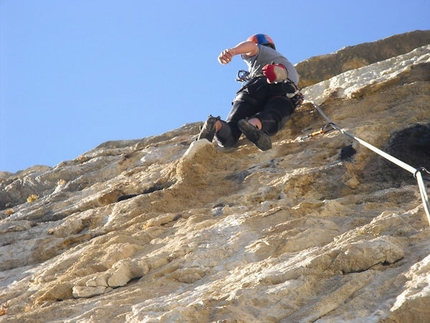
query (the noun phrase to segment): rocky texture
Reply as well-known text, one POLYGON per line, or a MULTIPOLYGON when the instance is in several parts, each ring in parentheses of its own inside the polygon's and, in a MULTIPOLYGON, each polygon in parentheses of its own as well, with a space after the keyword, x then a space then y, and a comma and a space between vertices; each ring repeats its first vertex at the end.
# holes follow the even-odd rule
POLYGON ((300 86, 305 87, 312 85, 340 74, 346 71, 355 69, 407 53, 414 49, 430 43, 430 30, 424 31, 418 30, 411 32, 392 36, 375 42, 365 43, 354 46, 345 47, 334 53, 310 58, 302 62, 298 63, 296 67, 301 77, 300 86))
MULTIPOLYGON (((365 322, 430 322, 430 231, 416 182, 402 169, 383 168, 373 153, 335 130, 306 140, 308 134, 324 126, 325 121, 308 102, 300 107, 284 129, 273 138, 273 149, 262 153, 243 138, 235 149, 223 149, 204 140, 194 141, 201 123, 191 124, 162 135, 133 141, 117 141, 105 143, 71 161, 66 161, 52 168, 37 166, 16 174, 2 173, 0 185, 1 220, 0 225, 0 322, 365 322), (349 158, 339 158, 348 146, 349 158)), ((408 148, 418 166, 428 163, 428 132, 430 117, 430 83, 429 77, 430 46, 424 46, 402 55, 345 73, 305 89, 307 99, 317 102, 333 122, 374 146, 390 148, 393 154, 408 148), (417 133, 422 140, 416 145, 414 139, 417 133)))

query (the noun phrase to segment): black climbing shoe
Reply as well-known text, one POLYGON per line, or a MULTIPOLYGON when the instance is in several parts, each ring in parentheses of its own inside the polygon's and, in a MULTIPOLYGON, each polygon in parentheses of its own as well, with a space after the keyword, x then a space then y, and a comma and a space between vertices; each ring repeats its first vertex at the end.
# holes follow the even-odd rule
POLYGON ((203 126, 198 137, 198 140, 203 139, 207 139, 211 143, 215 135, 216 131, 215 125, 216 121, 220 120, 220 117, 214 117, 211 115, 210 115, 203 126))
POLYGON ((246 120, 242 119, 243 120, 239 120, 238 125, 239 129, 244 133, 248 140, 249 140, 261 150, 264 151, 268 150, 272 148, 272 145, 270 137, 265 133, 264 132, 248 122, 246 120))

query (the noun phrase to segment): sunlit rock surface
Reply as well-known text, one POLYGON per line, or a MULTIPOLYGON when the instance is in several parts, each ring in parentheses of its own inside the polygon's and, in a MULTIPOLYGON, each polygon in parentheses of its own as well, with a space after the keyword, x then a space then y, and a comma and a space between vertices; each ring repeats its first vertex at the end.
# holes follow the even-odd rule
POLYGON ((298 63, 296 67, 300 75, 300 86, 304 87, 312 85, 340 74, 346 71, 355 69, 404 54, 409 52, 416 48, 426 45, 430 43, 430 30, 423 31, 419 30, 401 34, 395 35, 373 42, 365 43, 354 46, 347 46, 333 53, 309 58, 302 62, 298 63))
MULTIPOLYGON (((161 135, 139 140, 107 142, 76 158, 53 167, 36 166, 15 174, 0 173, 0 322, 390 322, 430 322, 430 229, 415 177, 396 165, 388 165, 371 151, 338 131, 307 137, 325 126, 326 121, 308 102, 296 111, 284 130, 272 138, 273 149, 263 153, 243 138, 237 148, 223 149, 205 140, 195 142, 201 123, 191 124, 161 135), (347 158, 340 158, 346 147, 350 153, 347 158)), ((405 53, 350 70, 303 89, 307 100, 316 102, 331 121, 359 138, 400 158, 412 157, 406 162, 429 169, 430 79, 430 45, 416 47, 405 53)), ((361 61, 369 60, 364 51, 361 61)))

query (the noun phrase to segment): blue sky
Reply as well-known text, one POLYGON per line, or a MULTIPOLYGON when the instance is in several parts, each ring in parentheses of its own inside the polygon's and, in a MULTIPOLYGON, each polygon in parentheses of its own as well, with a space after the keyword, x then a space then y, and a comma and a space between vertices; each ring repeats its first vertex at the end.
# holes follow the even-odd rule
POLYGON ((245 65, 237 56, 230 65, 222 66, 217 61, 217 56, 224 49, 233 46, 255 33, 266 33, 273 38, 279 50, 294 64, 313 56, 330 53, 343 47, 373 41, 409 31, 430 29, 430 0, 364 0, 360 1, 330 0, 271 1, 237 0, 222 3, 218 1, 188 0, 149 1, 137 0, 0 0, 0 171, 16 172, 34 165, 54 166, 63 161, 72 159, 106 141, 136 139, 161 134, 191 122, 204 121, 209 114, 220 115, 225 118, 230 108, 230 104, 239 85, 235 80, 236 70, 245 69, 245 65))

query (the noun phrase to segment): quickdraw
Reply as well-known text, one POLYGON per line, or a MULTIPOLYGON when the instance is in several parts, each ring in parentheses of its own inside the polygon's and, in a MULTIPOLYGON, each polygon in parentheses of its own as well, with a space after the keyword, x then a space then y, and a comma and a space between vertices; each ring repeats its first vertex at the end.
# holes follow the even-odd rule
POLYGON ((334 130, 336 130, 336 129, 332 127, 331 123, 327 123, 326 125, 319 130, 311 133, 304 136, 299 136, 301 137, 296 138, 296 141, 302 142, 309 139, 316 137, 316 136, 325 134, 334 130))
POLYGON ((239 70, 237 74, 236 81, 244 83, 243 82, 250 80, 249 79, 249 77, 250 73, 248 71, 244 70, 239 70))
MULTIPOLYGON (((421 173, 426 172, 428 174, 430 174, 430 173, 427 169, 423 167, 419 167, 414 174, 414 178, 417 178, 417 173, 419 172, 421 173)), ((426 177, 423 177, 422 175, 422 179, 426 181, 430 181, 430 178, 426 177)))

